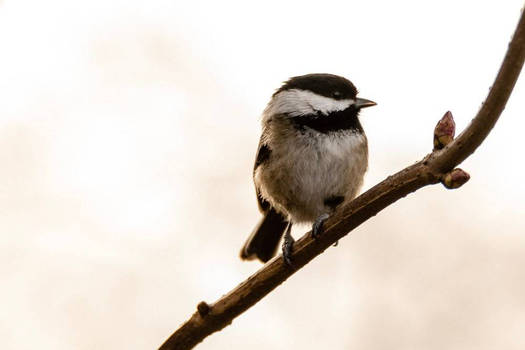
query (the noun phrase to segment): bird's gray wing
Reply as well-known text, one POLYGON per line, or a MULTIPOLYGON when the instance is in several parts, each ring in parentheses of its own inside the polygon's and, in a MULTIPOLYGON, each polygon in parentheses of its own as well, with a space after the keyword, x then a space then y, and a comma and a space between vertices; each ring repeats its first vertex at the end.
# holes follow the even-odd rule
MULTIPOLYGON (((253 173, 254 176, 257 168, 269 160, 271 154, 271 150, 268 145, 264 143, 262 135, 261 137, 257 151, 256 156, 253 173)), ((270 207, 269 203, 261 197, 260 193, 260 189, 255 185, 256 192, 259 210, 263 213, 267 212, 270 207)))

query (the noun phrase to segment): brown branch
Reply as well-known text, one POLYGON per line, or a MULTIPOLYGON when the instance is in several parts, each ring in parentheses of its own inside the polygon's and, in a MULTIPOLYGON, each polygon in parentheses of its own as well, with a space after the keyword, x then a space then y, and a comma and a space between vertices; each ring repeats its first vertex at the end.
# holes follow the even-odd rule
MULTIPOLYGON (((299 269, 362 223, 367 220, 392 203, 426 185, 442 182, 449 188, 456 188, 468 180, 468 175, 460 169, 453 169, 475 151, 489 133, 503 110, 516 82, 524 62, 525 52, 525 16, 523 12, 495 81, 483 105, 469 126, 455 139, 446 145, 437 145, 445 148, 436 150, 417 163, 389 177, 357 198, 325 222, 325 232, 314 241, 308 233, 295 243, 293 254, 293 269, 284 264, 281 255, 273 259, 242 283, 213 304, 202 302, 198 305, 197 311, 178 329, 166 341, 159 350, 190 349, 209 335, 220 330, 231 323, 233 319, 252 306, 278 286, 299 269)), ((452 118, 448 113, 444 118, 452 118)), ((452 139, 446 137, 437 139, 452 139)))

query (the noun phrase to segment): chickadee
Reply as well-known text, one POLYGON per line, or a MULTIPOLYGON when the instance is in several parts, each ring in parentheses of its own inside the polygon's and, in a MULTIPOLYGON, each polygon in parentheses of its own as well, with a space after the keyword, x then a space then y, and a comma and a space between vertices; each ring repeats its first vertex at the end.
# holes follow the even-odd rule
POLYGON ((322 231, 323 222, 340 206, 352 200, 357 194, 362 184, 368 163, 368 152, 367 139, 358 118, 359 111, 363 108, 377 105, 373 101, 356 97, 357 91, 352 82, 340 76, 329 74, 309 74, 290 78, 274 93, 263 114, 262 121, 262 132, 256 157, 253 175, 259 208, 264 216, 245 243, 240 254, 242 259, 250 260, 256 258, 265 263, 275 255, 281 236, 286 235, 282 246, 285 263, 291 264, 291 253, 294 240, 290 234, 292 223, 313 223, 312 234, 316 238, 322 231))

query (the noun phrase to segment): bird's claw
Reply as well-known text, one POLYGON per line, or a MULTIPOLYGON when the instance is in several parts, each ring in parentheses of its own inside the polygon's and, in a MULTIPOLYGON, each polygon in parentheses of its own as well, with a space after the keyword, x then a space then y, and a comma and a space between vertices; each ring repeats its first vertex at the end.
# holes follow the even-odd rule
POLYGON ((285 264, 291 267, 292 267, 292 252, 293 246, 295 242, 294 238, 291 235, 291 225, 289 224, 286 229, 284 237, 283 246, 282 244, 283 259, 285 264))
POLYGON ((325 221, 329 218, 329 215, 327 214, 322 214, 316 219, 312 226, 312 237, 315 239, 319 237, 322 234, 323 230, 323 225, 325 221))
POLYGON ((292 261, 291 261, 293 246, 295 240, 290 236, 288 240, 286 236, 283 243, 282 248, 283 255, 283 259, 286 265, 291 266, 292 266, 292 261))

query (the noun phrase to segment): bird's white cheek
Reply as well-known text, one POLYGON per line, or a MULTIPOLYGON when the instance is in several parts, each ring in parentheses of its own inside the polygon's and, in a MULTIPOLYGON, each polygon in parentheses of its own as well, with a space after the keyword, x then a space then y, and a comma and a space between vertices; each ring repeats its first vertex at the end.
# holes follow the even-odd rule
POLYGON ((333 112, 341 111, 346 109, 355 102, 353 99, 337 100, 316 94, 312 92, 303 90, 293 89, 281 92, 275 96, 267 107, 266 114, 270 115, 277 114, 286 114, 293 117, 312 114, 316 114, 319 112, 326 114, 333 112))
POLYGON ((319 111, 324 114, 328 114, 334 112, 342 111, 348 108, 355 101, 351 99, 343 100, 335 100, 330 98, 314 95, 316 97, 311 101, 309 101, 309 104, 313 105, 317 111, 319 111))

